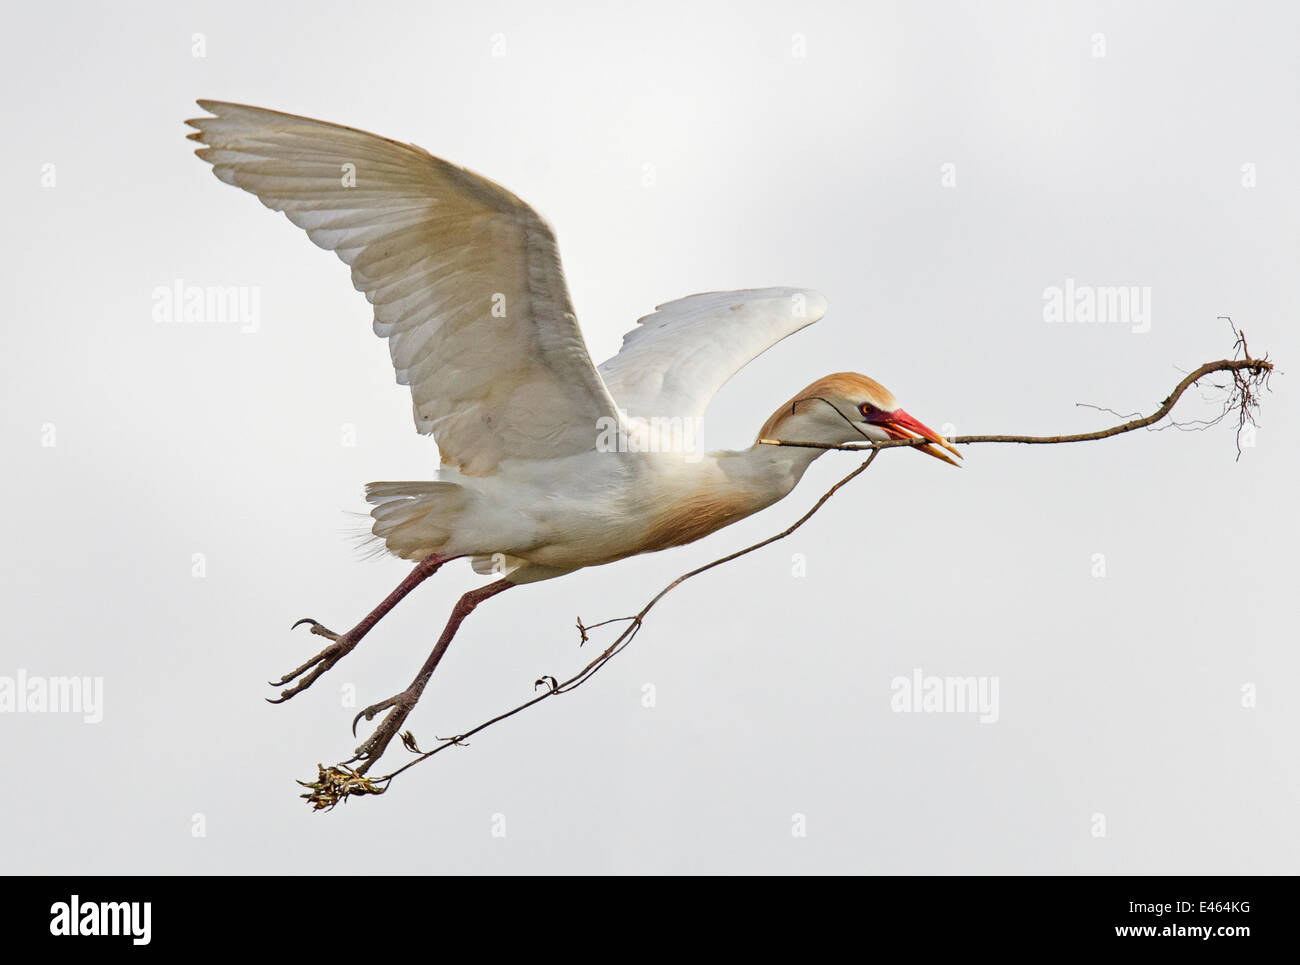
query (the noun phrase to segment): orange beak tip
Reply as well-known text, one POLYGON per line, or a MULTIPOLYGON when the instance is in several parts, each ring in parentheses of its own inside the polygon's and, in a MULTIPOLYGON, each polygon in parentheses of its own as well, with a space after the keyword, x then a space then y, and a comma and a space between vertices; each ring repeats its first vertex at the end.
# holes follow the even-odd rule
POLYGON ((903 410, 899 409, 891 413, 885 428, 898 438, 909 438, 924 439, 929 444, 916 447, 929 454, 959 468, 961 464, 956 461, 946 453, 950 453, 958 459, 963 459, 962 454, 950 442, 903 410))

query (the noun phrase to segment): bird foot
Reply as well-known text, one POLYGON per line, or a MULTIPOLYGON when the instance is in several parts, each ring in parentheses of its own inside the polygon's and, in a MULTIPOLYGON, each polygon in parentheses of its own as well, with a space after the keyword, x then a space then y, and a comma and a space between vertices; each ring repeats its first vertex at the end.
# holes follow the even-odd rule
POLYGON ((382 756, 392 739, 396 735, 420 697, 420 690, 409 688, 404 691, 368 707, 359 712, 354 719, 352 726, 354 737, 358 723, 363 719, 371 722, 381 711, 388 710, 388 714, 368 739, 356 748, 355 756, 345 763, 352 764, 361 762, 356 771, 363 774, 382 756))
POLYGON ((304 663, 276 681, 269 682, 275 687, 285 686, 302 677, 295 685, 284 690, 279 697, 274 699, 268 698, 268 702, 275 704, 282 703, 306 689, 355 647, 357 641, 347 633, 340 635, 330 630, 311 618, 305 618, 296 622, 291 629, 304 624, 310 624, 310 632, 324 637, 330 640, 331 644, 304 663))

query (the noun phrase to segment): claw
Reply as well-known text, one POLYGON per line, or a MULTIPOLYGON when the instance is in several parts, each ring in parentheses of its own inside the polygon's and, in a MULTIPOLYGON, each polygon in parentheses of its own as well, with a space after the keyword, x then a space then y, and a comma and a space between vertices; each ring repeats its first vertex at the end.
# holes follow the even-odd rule
POLYGON ((310 632, 317 635, 323 636, 331 640, 337 641, 340 635, 330 630, 324 626, 318 621, 312 618, 302 618, 294 623, 291 627, 292 630, 303 624, 310 624, 311 628, 310 632))
POLYGON ((364 774, 369 768, 386 750, 389 744, 403 724, 418 700, 418 694, 412 696, 410 689, 366 708, 356 715, 353 721, 353 736, 357 736, 356 727, 363 718, 368 721, 373 720, 381 712, 388 711, 387 715, 373 733, 357 747, 348 764, 360 762, 356 771, 364 774))
POLYGON ((349 639, 346 634, 341 635, 329 630, 311 618, 304 618, 293 625, 293 629, 304 623, 311 623, 311 633, 323 636, 332 641, 330 645, 278 680, 268 681, 269 685, 275 687, 285 686, 302 677, 297 684, 282 692, 279 698, 267 698, 268 702, 275 704, 282 703, 306 689, 355 647, 356 641, 349 639))
POLYGON ((356 729, 358 724, 363 717, 368 721, 373 720, 376 715, 382 711, 392 708, 399 702, 402 695, 399 694, 380 702, 365 708, 356 715, 352 723, 352 731, 354 738, 357 736, 356 729))

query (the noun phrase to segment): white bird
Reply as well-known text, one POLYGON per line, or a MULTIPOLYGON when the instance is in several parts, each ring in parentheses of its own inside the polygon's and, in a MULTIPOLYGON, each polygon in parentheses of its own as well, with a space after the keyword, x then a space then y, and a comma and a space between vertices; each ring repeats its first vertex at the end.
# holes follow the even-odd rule
MULTIPOLYGON (((822 449, 756 444, 742 451, 698 453, 693 434, 713 394, 741 368, 778 341, 823 317, 827 301, 813 290, 778 288, 697 294, 661 305, 625 337, 619 353, 597 367, 588 354, 566 287, 554 234, 541 215, 505 189, 418 147, 342 126, 249 106, 200 99, 210 116, 187 121, 215 175, 281 212, 351 268, 353 284, 374 306, 374 332, 388 341, 398 383, 410 386, 416 429, 434 437, 442 461, 435 481, 375 482, 366 487, 375 536, 397 557, 417 562, 409 577, 355 627, 340 635, 304 619, 331 644, 273 685, 286 687, 275 703, 300 693, 347 654, 394 605, 448 561, 467 557, 479 573, 500 573, 502 578, 462 595, 432 653, 409 688, 362 711, 353 722, 389 712, 352 759, 363 773, 382 753, 407 717, 462 621, 479 603, 511 587, 697 540, 786 497, 822 449)), ((922 450, 952 463, 940 449, 958 450, 904 411, 887 388, 861 374, 839 373, 815 381, 780 406, 763 425, 757 438, 830 444, 920 437, 922 450)))

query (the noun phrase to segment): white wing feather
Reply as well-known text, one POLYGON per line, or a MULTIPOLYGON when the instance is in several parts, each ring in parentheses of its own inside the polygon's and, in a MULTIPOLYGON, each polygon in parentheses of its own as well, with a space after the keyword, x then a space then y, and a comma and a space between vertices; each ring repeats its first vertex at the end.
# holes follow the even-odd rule
POLYGON ((199 130, 189 136, 208 146, 196 151, 223 181, 255 194, 266 206, 282 212, 319 246, 333 251, 351 268, 353 284, 374 306, 374 331, 387 340, 399 383, 410 385, 417 430, 433 435, 444 461, 467 475, 488 475, 504 458, 551 458, 594 449, 600 417, 618 417, 614 402, 593 365, 573 313, 553 233, 536 211, 499 185, 411 146, 350 128, 249 106, 202 100, 198 105, 215 116, 188 121, 199 130))
POLYGON ((714 394, 738 371, 777 342, 823 317, 828 306, 824 297, 815 291, 793 288, 772 288, 698 294, 660 305, 655 312, 638 320, 638 327, 626 335, 619 353, 599 366, 599 372, 618 405, 631 417, 700 418, 714 394))

